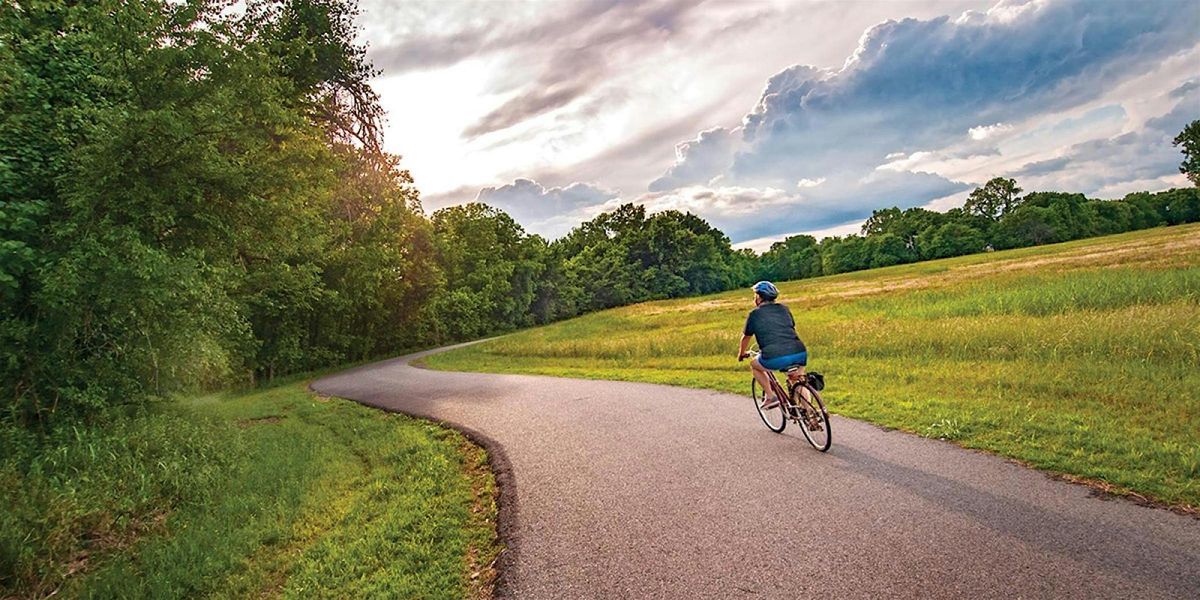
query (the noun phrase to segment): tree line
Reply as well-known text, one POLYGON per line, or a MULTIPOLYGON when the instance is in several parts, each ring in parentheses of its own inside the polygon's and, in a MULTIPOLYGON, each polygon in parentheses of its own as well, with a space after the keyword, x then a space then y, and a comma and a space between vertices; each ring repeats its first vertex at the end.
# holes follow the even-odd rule
POLYGON ((868 269, 988 251, 1039 245, 1160 226, 1200 221, 1200 188, 1174 189, 1158 193, 1136 192, 1117 200, 1090 199, 1079 193, 1037 192, 1024 195, 1014 179, 994 178, 970 194, 963 207, 941 212, 920 208, 890 208, 875 210, 862 227, 861 234, 820 239, 804 235, 790 237, 776 243, 760 258, 760 273, 763 278, 787 280, 868 269))
POLYGON ((964 207, 943 214, 919 209, 876 211, 859 237, 785 239, 762 255, 732 248, 728 237, 695 215, 673 211, 652 214, 632 203, 599 215, 554 242, 529 234, 505 212, 475 202, 425 214, 409 173, 382 147, 380 102, 367 82, 376 75, 354 37, 355 4, 349 0, 250 1, 242 11, 220 0, 101 2, 9 2, 0 4, 0 390, 9 400, 3 419, 20 424, 47 423, 196 389, 240 384, 553 321, 623 304, 729 290, 762 279, 791 279, 1007 247, 1197 220, 1196 190, 1136 194, 1112 203, 1065 193, 1020 196, 1014 182, 990 181, 964 207))

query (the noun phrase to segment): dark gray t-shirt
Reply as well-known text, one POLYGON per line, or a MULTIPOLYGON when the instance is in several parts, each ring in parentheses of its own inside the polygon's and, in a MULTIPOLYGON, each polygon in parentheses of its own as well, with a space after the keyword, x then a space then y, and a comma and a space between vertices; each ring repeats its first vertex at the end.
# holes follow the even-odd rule
POLYGON ((790 312, 785 305, 772 302, 762 304, 750 312, 744 328, 744 335, 753 335, 762 353, 763 358, 768 359, 806 352, 806 348, 795 332, 795 322, 790 312))

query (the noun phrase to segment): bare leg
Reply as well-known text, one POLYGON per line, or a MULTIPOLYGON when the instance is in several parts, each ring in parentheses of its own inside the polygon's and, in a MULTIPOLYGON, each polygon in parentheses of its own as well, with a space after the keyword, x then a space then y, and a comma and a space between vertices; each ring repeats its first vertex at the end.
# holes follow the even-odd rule
POLYGON ((754 358, 751 362, 751 369, 753 376, 762 388, 768 397, 773 397, 776 395, 770 384, 769 372, 760 364, 758 358, 754 358))

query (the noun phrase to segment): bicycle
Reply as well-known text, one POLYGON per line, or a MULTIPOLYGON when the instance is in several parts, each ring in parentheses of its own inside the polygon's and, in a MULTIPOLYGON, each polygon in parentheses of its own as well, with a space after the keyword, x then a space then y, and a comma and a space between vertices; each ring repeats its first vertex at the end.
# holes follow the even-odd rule
MULTIPOLYGON (((823 452, 827 451, 831 445, 831 432, 829 418, 818 389, 814 385, 820 379, 820 375, 807 373, 803 365, 793 365, 779 372, 786 372, 788 376, 786 392, 778 381, 773 371, 767 370, 771 386, 780 402, 774 407, 764 410, 765 390, 761 390, 758 381, 752 377, 751 388, 753 400, 760 417, 766 426, 773 432, 780 433, 784 430, 789 420, 799 426, 808 442, 817 450, 823 452), (805 398, 805 391, 811 401, 805 398)), ((752 359, 760 356, 760 352, 752 351, 748 353, 752 359)))

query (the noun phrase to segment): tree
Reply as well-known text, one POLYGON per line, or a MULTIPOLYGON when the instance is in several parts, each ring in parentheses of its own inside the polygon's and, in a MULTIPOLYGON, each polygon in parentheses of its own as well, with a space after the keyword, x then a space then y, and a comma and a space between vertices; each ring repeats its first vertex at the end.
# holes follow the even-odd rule
POLYGON ((441 209, 432 215, 433 234, 437 260, 444 275, 445 291, 435 299, 435 310, 443 341, 478 337, 495 331, 533 324, 532 315, 529 310, 537 294, 537 282, 545 267, 539 262, 541 239, 526 236, 524 231, 507 213, 481 203, 470 203, 441 209))
POLYGON ((891 233, 867 236, 870 268, 876 268, 911 262, 916 257, 900 237, 891 233))
POLYGON ((920 244, 926 258, 946 258, 979 252, 984 249, 985 243, 983 235, 976 229, 961 223, 953 222, 948 222, 936 228, 932 228, 921 234, 920 244))
POLYGON ((870 251, 866 238, 853 235, 842 237, 829 237, 822 240, 820 246, 822 258, 822 266, 824 274, 835 274, 869 268, 871 260, 870 251))
POLYGON ((892 207, 884 209, 877 209, 873 211, 871 216, 864 223, 861 230, 863 236, 877 235, 891 232, 891 229, 903 218, 903 214, 898 207, 892 207))
POLYGON ((805 235, 787 237, 779 242, 775 242, 761 258, 761 279, 774 280, 791 280, 818 276, 822 274, 822 260, 817 241, 814 237, 805 235))
POLYGON ((1013 248, 1046 244, 1061 241, 1067 239, 1066 228, 1059 214, 1049 207, 1030 204, 1016 209, 1001 222, 996 231, 995 239, 997 248, 1013 248))
POLYGON ((964 208, 968 213, 984 216, 995 222, 1018 206, 1018 197, 1022 190, 1016 184, 1015 179, 1009 179, 998 177, 990 180, 983 186, 974 190, 967 199, 964 208))
POLYGON ((36 420, 83 413, 181 390, 314 367, 411 345, 418 341, 421 310, 437 277, 429 261, 427 227, 409 178, 380 150, 374 121, 381 112, 367 83, 371 70, 352 32, 352 2, 340 0, 291 0, 247 3, 245 11, 227 11, 227 2, 149 0, 142 2, 47 2, 0 5, 0 233, 0 390, 12 400, 10 414, 36 420))
POLYGON ((1179 169, 1195 186, 1200 187, 1200 120, 1194 120, 1185 127, 1173 141, 1173 145, 1180 147, 1184 157, 1179 169))
POLYGON ((1074 194, 1059 192, 1035 192, 1026 196, 1022 201, 1022 206, 1035 206, 1049 209, 1055 215, 1050 219, 1056 232, 1054 241, 1062 241, 1096 235, 1099 231, 1098 216, 1092 203, 1082 194, 1074 194))

